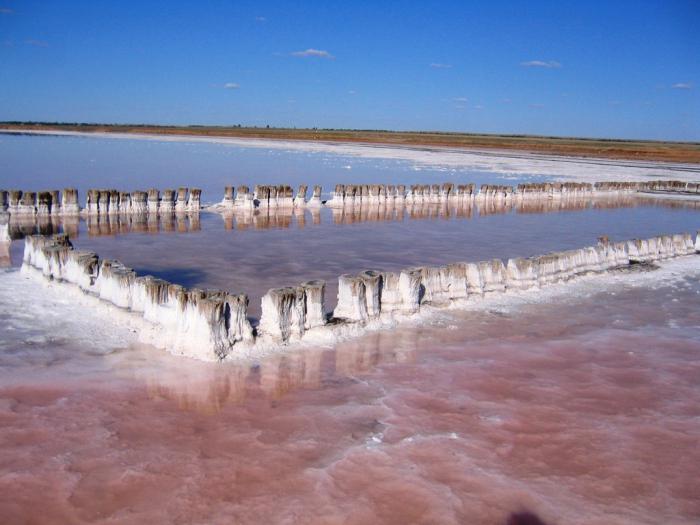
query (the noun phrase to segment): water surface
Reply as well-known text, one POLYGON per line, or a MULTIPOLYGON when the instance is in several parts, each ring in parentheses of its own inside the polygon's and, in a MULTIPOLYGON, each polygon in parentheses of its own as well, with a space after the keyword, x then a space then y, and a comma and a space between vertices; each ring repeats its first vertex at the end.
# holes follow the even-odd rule
MULTIPOLYGON (((329 347, 291 349, 250 362, 210 364, 177 357, 138 343, 136 334, 115 323, 109 311, 87 307, 55 286, 19 276, 23 234, 69 231, 76 246, 185 285, 249 293, 252 314, 257 315, 259 298, 267 289, 317 277, 328 280, 327 305, 332 306, 336 279, 341 273, 531 255, 594 244, 600 234, 619 239, 698 230, 698 204, 633 198, 610 205, 601 201, 513 208, 491 206, 349 213, 331 211, 224 217, 215 214, 155 219, 12 222, 12 253, 0 254, 0 261, 16 268, 0 270, 0 515, 4 523, 339 523, 514 524, 517 516, 537 516, 547 524, 688 524, 700 521, 697 473, 700 427, 700 268, 693 257, 648 274, 603 276, 467 311, 441 311, 424 324, 404 324, 400 330, 379 331, 329 347)), ((65 137, 0 137, 0 187, 38 189, 67 186, 137 188, 200 184, 207 200, 218 200, 226 183, 322 183, 327 190, 337 182, 427 183, 444 181, 514 183, 520 180, 450 168, 418 171, 408 162, 202 144, 65 137)))
MULTIPOLYGON (((0 315, 14 336, 4 341, 0 361, 0 503, 5 523, 39 522, 47 517, 63 523, 261 523, 465 523, 506 524, 514 514, 534 513, 547 523, 588 524, 694 524, 700 516, 700 505, 695 484, 700 426, 700 291, 698 266, 642 284, 622 277, 606 281, 604 293, 596 285, 576 288, 576 297, 563 293, 529 305, 494 304, 488 311, 444 313, 428 324, 391 332, 375 332, 332 348, 308 348, 265 358, 254 364, 208 364, 175 357, 133 344, 121 348, 110 330, 93 342, 72 333, 100 325, 96 312, 66 323, 63 335, 21 338, 27 321, 11 301, 0 299, 0 315)), ((54 319, 37 317, 31 329, 52 334, 54 319)), ((60 292, 42 296, 39 307, 62 301, 60 292)), ((14 275, 1 275, 5 290, 14 286, 14 275)))

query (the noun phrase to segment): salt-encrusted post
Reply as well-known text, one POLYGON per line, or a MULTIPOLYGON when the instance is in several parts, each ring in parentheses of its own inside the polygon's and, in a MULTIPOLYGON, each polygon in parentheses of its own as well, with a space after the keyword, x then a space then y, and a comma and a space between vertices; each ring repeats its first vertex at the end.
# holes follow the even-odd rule
POLYGON ((143 214, 147 213, 148 209, 148 193, 141 191, 133 191, 131 197, 131 212, 135 214, 143 214))
POLYGON ((501 292, 505 290, 506 275, 505 268, 502 260, 498 259, 492 259, 494 260, 479 262, 478 266, 484 293, 495 292, 501 292))
POLYGON ((188 211, 188 188, 184 187, 179 187, 177 191, 177 199, 175 209, 176 212, 181 213, 188 211))
POLYGON ((363 279, 357 275, 344 274, 339 277, 338 288, 337 305, 333 313, 334 317, 356 322, 367 320, 367 315, 366 289, 363 279))
POLYGON ((170 189, 165 189, 163 192, 159 207, 159 213, 170 213, 174 211, 175 207, 175 202, 176 194, 174 190, 170 189))
POLYGON ((199 212, 201 208, 201 189, 193 188, 190 191, 187 208, 189 212, 199 212))
POLYGON ((11 241, 11 237, 9 231, 9 223, 5 222, 0 222, 0 243, 10 243, 11 241))
POLYGON ((51 211, 52 197, 51 192, 47 191, 43 191, 37 193, 36 210, 37 215, 49 215, 51 211))
POLYGON ((307 204, 307 207, 320 207, 322 204, 321 197, 322 191, 322 187, 319 185, 315 185, 312 194, 311 198, 307 204))
POLYGON ((95 214, 99 213, 99 191, 95 189, 89 189, 87 193, 86 200, 86 209, 89 214, 95 214))
POLYGON ((253 197, 248 186, 242 185, 237 188, 237 193, 234 202, 235 206, 245 210, 252 210, 254 207, 254 202, 253 197))
POLYGON ((337 184, 335 187, 330 200, 329 199, 326 203, 327 206, 338 207, 342 207, 343 205, 345 194, 345 185, 341 184, 337 184))
POLYGON ((132 206, 131 193, 127 192, 119 192, 119 210, 120 214, 129 214, 133 213, 132 206))
POLYGON ((509 259, 506 268, 506 287, 510 289, 522 290, 532 288, 538 286, 538 279, 537 266, 534 259, 530 258, 518 258, 509 259))
POLYGON ((421 272, 420 268, 405 269, 401 271, 399 279, 399 290, 401 299, 403 313, 414 313, 418 311, 420 307, 421 293, 421 272))
POLYGON ((372 270, 360 272, 359 277, 363 281, 365 289, 366 307, 366 313, 369 318, 374 318, 379 316, 381 311, 381 298, 382 276, 380 272, 372 270))
POLYGON ((32 215, 36 214, 36 206, 37 194, 34 192, 24 192, 22 194, 17 213, 24 215, 32 215))
POLYGON ((300 185, 296 197, 294 198, 293 205, 296 207, 302 207, 306 205, 306 199, 307 189, 308 189, 307 185, 300 185))
POLYGON ((148 190, 147 195, 148 193, 147 208, 149 214, 158 214, 160 195, 158 190, 153 188, 148 190))
MULTIPOLYGON (((290 208, 294 206, 294 196, 292 187, 287 185, 281 185, 277 187, 277 192, 276 203, 277 207, 290 208)), ((272 194, 271 197, 272 200, 272 194)))
POLYGON ((78 197, 78 190, 74 188, 65 188, 62 193, 61 210, 63 214, 74 215, 80 212, 78 197))
POLYGON ((225 186, 224 197, 221 204, 226 209, 230 209, 234 207, 235 201, 235 191, 234 186, 225 186))
POLYGON ((99 190, 98 211, 99 214, 106 214, 110 211, 109 207, 110 199, 110 190, 99 190))
POLYGON ((327 324, 324 308, 325 281, 321 280, 313 280, 301 283, 301 287, 304 289, 305 297, 305 328, 310 329, 327 324))
POLYGON ((254 188, 254 202, 257 207, 264 208, 269 206, 270 192, 270 187, 265 185, 256 185, 254 188))
POLYGON ((117 190, 111 189, 113 190, 109 190, 109 213, 113 214, 117 214, 121 211, 120 204, 120 195, 117 190))
POLYGON ((396 199, 401 202, 403 203, 406 199, 406 189, 405 185, 397 185, 396 188, 396 199))
POLYGON ((57 190, 50 190, 51 200, 50 213, 54 215, 61 213, 61 207, 60 192, 57 190))
POLYGON ((258 330, 260 334, 270 337, 274 341, 286 343, 294 336, 301 336, 305 328, 305 321, 302 314, 303 310, 303 290, 292 287, 270 289, 262 299, 262 311, 258 330))

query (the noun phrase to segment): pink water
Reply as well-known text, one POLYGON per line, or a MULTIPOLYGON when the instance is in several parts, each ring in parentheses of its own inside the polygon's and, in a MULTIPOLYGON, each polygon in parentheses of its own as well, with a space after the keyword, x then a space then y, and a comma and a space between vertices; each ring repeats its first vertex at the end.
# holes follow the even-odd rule
MULTIPOLYGON (((0 398, 0 512, 4 523, 464 523, 487 524, 526 523, 573 524, 697 523, 700 518, 697 466, 700 462, 700 287, 696 273, 654 286, 614 285, 607 292, 556 297, 547 304, 492 308, 485 312, 446 313, 425 326, 372 333, 332 349, 310 348, 265 358, 255 365, 203 364, 134 345, 108 354, 60 341, 16 340, 2 354, 0 398)), ((2 313, 8 326, 18 325, 18 312, 2 313)))
MULTIPOLYGON (((107 315, 75 305, 71 297, 17 275, 23 241, 0 253, 0 266, 15 265, 0 272, 0 521, 7 525, 109 523, 244 524, 421 524, 552 525, 691 524, 700 522, 700 271, 696 262, 678 271, 605 279, 592 287, 563 286, 561 293, 518 305, 492 304, 482 311, 442 312, 426 324, 372 333, 331 347, 290 350, 249 363, 204 364, 132 342, 135 334, 118 330, 107 315)), ((333 308, 336 277, 345 272, 533 255, 594 244, 600 234, 619 239, 698 230, 698 203, 633 199, 611 207, 596 202, 562 209, 503 209, 485 206, 463 213, 436 211, 390 216, 339 216, 330 211, 238 220, 208 214, 178 222, 122 223, 109 220, 14 225, 13 235, 68 230, 77 246, 187 286, 222 288, 251 295, 251 315, 258 316, 260 296, 269 288, 317 278, 328 280, 327 306, 333 308)), ((336 182, 427 183, 432 181, 519 183, 493 174, 411 169, 406 163, 192 145, 61 139, 3 138, 0 183, 5 187, 119 186, 124 189, 200 184, 208 201, 220 199, 225 183, 323 183, 326 191, 336 182)))

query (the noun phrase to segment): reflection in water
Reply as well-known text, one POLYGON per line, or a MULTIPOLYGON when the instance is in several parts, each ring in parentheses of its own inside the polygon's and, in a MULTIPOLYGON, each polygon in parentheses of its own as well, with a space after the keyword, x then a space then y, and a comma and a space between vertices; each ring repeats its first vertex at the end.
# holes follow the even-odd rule
POLYGON ((18 336, 10 351, 0 353, 0 460, 8 473, 0 478, 0 510, 6 523, 44 522, 205 523, 271 523, 426 523, 503 525, 507 523, 569 523, 578 525, 660 523, 692 523, 700 510, 695 481, 698 461, 698 356, 700 296, 696 265, 690 274, 671 268, 650 273, 643 287, 621 279, 604 293, 553 296, 544 304, 514 306, 500 303, 490 312, 449 312, 429 325, 404 327, 401 332, 373 333, 331 349, 311 348, 261 358, 259 365, 215 365, 185 360, 140 347, 94 356, 88 340, 56 349, 56 342, 18 336), (45 348, 42 370, 25 363, 45 348))
POLYGON ((132 233, 166 233, 171 232, 184 233, 201 230, 199 213, 157 213, 102 215, 88 215, 86 219, 88 236, 111 236, 132 233))
MULTIPOLYGON (((370 333, 331 349, 306 348, 264 358, 256 365, 199 363, 136 345, 124 349, 126 335, 60 297, 49 300, 49 293, 26 294, 30 284, 20 279, 0 297, 0 511, 3 523, 328 523, 555 524, 695 523, 700 512, 697 488, 700 324, 700 292, 697 273, 669 283, 656 281, 644 288, 618 288, 513 310, 508 307, 492 312, 449 312, 429 326, 403 326, 401 331, 370 333)), ((376 266, 389 271, 409 264, 519 256, 590 244, 600 233, 622 238, 680 231, 698 224, 695 203, 635 199, 628 210, 607 213, 607 203, 523 202, 521 207, 473 206, 445 210, 441 208, 311 213, 231 217, 226 228, 250 231, 247 235, 224 234, 218 216, 203 216, 201 235, 152 236, 156 231, 190 231, 190 221, 97 222, 26 224, 16 232, 81 228, 80 247, 159 271, 198 270, 197 285, 229 289, 267 288, 376 266), (370 220, 369 227, 335 227, 370 220), (573 210, 581 213, 542 214, 573 210)), ((150 170, 168 182, 174 172, 155 168, 146 150, 142 171, 114 164, 115 154, 96 155, 109 160, 106 178, 123 172, 139 178, 150 170)), ((211 161, 210 149, 202 149, 190 165, 175 164, 183 179, 211 161)), ((220 161, 221 180, 208 181, 217 190, 230 175, 231 156, 220 161)), ((289 156, 281 156, 270 172, 289 178, 289 156)), ((260 179, 253 166, 235 158, 239 171, 260 179)), ((71 169, 51 167, 46 174, 75 177, 71 169)), ((304 157, 293 172, 306 177, 310 163, 304 157)), ((353 161, 353 173, 371 180, 377 172, 363 173, 353 161)), ((141 159, 127 148, 117 159, 141 159)), ((412 175, 404 170, 395 175, 405 184, 412 175)), ((93 167, 84 182, 94 183, 93 167)))
POLYGON ((361 340, 353 340, 341 343, 335 348, 335 373, 345 376, 351 376, 365 373, 380 365, 395 363, 409 364, 414 362, 417 343, 414 336, 411 332, 400 330, 391 332, 381 331, 367 333, 361 340))
POLYGON ((316 348, 309 348, 301 350, 275 355, 263 360, 259 368, 260 380, 260 388, 269 398, 274 400, 279 399, 289 392, 303 388, 319 388, 321 384, 321 368, 324 351, 316 348))
POLYGON ((557 199, 493 200, 410 204, 393 204, 388 202, 379 204, 360 204, 352 206, 327 208, 323 210, 316 208, 268 208, 249 210, 226 210, 219 212, 223 218, 225 230, 270 229, 288 228, 294 226, 302 228, 308 224, 321 225, 324 213, 330 213, 332 223, 338 225, 372 222, 382 222, 429 219, 460 219, 513 213, 524 214, 534 214, 603 209, 633 208, 640 206, 652 206, 689 209, 700 209, 700 201, 684 200, 666 200, 634 195, 620 195, 613 197, 566 197, 557 199))
POLYGON ((26 236, 31 235, 52 235, 58 233, 66 233, 73 238, 78 236, 80 220, 78 216, 35 216, 13 215, 8 217, 9 232, 12 239, 22 239, 26 236))
POLYGON ((11 242, 0 242, 0 268, 9 268, 11 265, 10 250, 11 246, 11 242))
POLYGON ((180 409, 205 413, 217 413, 227 404, 243 402, 246 397, 246 383, 249 376, 250 366, 237 364, 230 366, 222 366, 202 367, 198 366, 183 368, 171 367, 159 370, 149 369, 145 374, 137 370, 133 370, 135 376, 144 381, 147 386, 148 395, 152 399, 167 399, 175 402, 180 409))
POLYGON ((204 413, 218 413, 227 405, 240 403, 261 396, 272 401, 278 400, 295 391, 302 389, 319 389, 346 379, 369 373, 378 366, 393 364, 409 364, 414 362, 417 345, 414 333, 410 332, 380 330, 368 333, 360 339, 353 339, 339 343, 334 349, 307 347, 267 356, 254 366, 247 362, 209 363, 193 363, 188 360, 172 360, 156 352, 147 359, 158 362, 145 365, 140 361, 136 363, 114 363, 118 370, 127 377, 135 377, 146 384, 149 396, 153 399, 167 399, 175 402, 180 409, 204 413))
POLYGON ((72 238, 78 238, 82 223, 86 229, 88 236, 113 236, 134 233, 166 233, 171 232, 184 233, 201 230, 199 213, 174 213, 168 214, 163 213, 155 214, 128 214, 69 216, 31 216, 13 215, 9 217, 9 232, 12 239, 21 239, 29 235, 52 235, 58 233, 66 233, 72 238))
MULTIPOLYGON (((405 220, 467 219, 514 213, 521 214, 535 214, 590 210, 633 208, 641 206, 691 210, 700 208, 700 201, 652 198, 638 195, 620 195, 613 197, 579 197, 552 199, 531 199, 507 201, 499 200, 450 202, 397 205, 389 204, 366 204, 335 208, 259 208, 251 210, 226 210, 218 213, 222 216, 225 230, 253 230, 284 229, 292 227, 302 228, 321 225, 326 220, 330 220, 335 226, 370 222, 401 222, 405 220)), ((10 233, 13 239, 21 239, 27 235, 65 233, 72 237, 78 237, 81 223, 85 223, 88 236, 113 236, 134 233, 183 233, 201 230, 200 213, 175 213, 155 214, 124 214, 73 216, 31 216, 13 215, 9 217, 10 233)))
MULTIPOLYGON (((117 259, 141 274, 149 273, 189 287, 245 292, 250 299, 249 316, 259 317, 261 299, 268 289, 296 285, 307 280, 326 280, 326 305, 334 305, 339 275, 367 270, 397 271, 414 265, 439 266, 455 262, 524 257, 594 244, 599 235, 607 235, 614 240, 648 237, 671 232, 696 231, 698 203, 635 197, 624 201, 594 200, 585 201, 564 199, 542 203, 531 200, 514 209, 501 205, 458 207, 418 206, 388 211, 386 207, 284 211, 268 209, 241 215, 228 215, 224 222, 219 214, 203 213, 198 216, 173 216, 170 221, 145 221, 134 216, 123 221, 117 216, 80 222, 80 238, 73 237, 76 249, 92 251, 107 259, 117 259), (199 229, 195 235, 154 235, 149 232, 177 231, 199 229), (674 213, 667 212, 669 205, 674 207, 674 213), (534 213, 519 213, 536 209, 534 213)), ((14 247, 13 261, 17 261, 21 244, 14 247)))

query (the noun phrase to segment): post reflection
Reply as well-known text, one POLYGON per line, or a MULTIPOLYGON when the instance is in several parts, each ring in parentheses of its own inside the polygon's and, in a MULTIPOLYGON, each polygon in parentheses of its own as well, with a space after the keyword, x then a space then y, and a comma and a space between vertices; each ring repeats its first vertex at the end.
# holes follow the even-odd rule
POLYGON ((632 208, 640 206, 693 209, 700 209, 700 201, 651 198, 637 195, 620 195, 607 197, 593 197, 567 196, 551 199, 537 199, 469 200, 454 202, 430 203, 360 203, 341 207, 319 208, 269 208, 240 210, 236 209, 219 212, 223 219, 225 230, 258 230, 288 228, 295 227, 300 229, 313 225, 321 225, 324 219, 335 225, 345 225, 378 222, 402 222, 406 220, 435 220, 468 219, 513 213, 520 214, 538 214, 599 209, 632 208))
MULTIPOLYGON (((605 209, 633 208, 642 206, 675 209, 700 209, 700 201, 665 199, 636 195, 621 195, 612 197, 564 197, 552 199, 471 200, 442 203, 371 204, 365 203, 345 207, 327 208, 268 208, 237 210, 228 210, 219 213, 223 220, 225 230, 258 231, 271 229, 304 228, 321 225, 328 220, 335 225, 345 225, 372 222, 402 222, 406 220, 435 220, 468 219, 513 213, 520 214, 538 214, 605 209)), ((66 233, 72 237, 78 237, 83 222, 88 235, 92 237, 126 235, 132 233, 156 234, 161 233, 184 233, 200 231, 202 227, 200 213, 118 214, 71 216, 12 215, 8 217, 9 233, 12 239, 21 239, 28 235, 66 233)))
POLYGON ((182 410, 203 413, 218 413, 227 406, 239 404, 261 397, 270 401, 277 401, 296 391, 321 389, 330 382, 365 374, 382 365, 415 362, 416 338, 410 331, 399 331, 382 330, 368 333, 358 339, 339 343, 334 349, 315 347, 296 348, 264 357, 257 363, 246 362, 208 363, 198 362, 160 355, 158 366, 142 366, 144 362, 121 364, 120 369, 129 376, 138 378, 145 386, 149 397, 154 400, 163 399, 172 401, 182 410))
POLYGON ((30 235, 51 235, 59 233, 65 233, 74 238, 79 237, 82 223, 87 231, 87 235, 92 237, 125 235, 132 233, 148 233, 152 234, 176 232, 181 233, 187 233, 201 230, 200 213, 176 213, 170 214, 125 214, 103 215, 68 216, 10 215, 8 222, 8 233, 13 240, 18 240, 30 235))
POLYGON ((7 268, 11 267, 11 263, 10 252, 11 242, 0 242, 0 268, 7 268))

